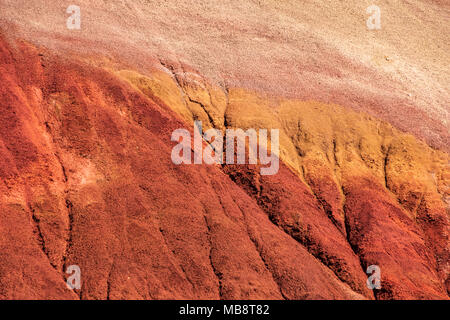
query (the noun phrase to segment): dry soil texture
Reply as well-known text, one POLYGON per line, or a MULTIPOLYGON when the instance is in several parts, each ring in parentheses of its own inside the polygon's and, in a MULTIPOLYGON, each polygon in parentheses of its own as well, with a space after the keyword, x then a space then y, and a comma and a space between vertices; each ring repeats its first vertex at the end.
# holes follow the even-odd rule
POLYGON ((450 6, 448 1, 375 1, 381 9, 381 30, 366 29, 368 1, 292 1, 246 0, 172 1, 166 0, 76 1, 81 10, 81 30, 68 30, 66 25, 68 1, 0 0, 0 299, 450 299, 450 206, 449 124, 450 6), (174 165, 171 159, 171 133, 180 127, 193 131, 193 120, 201 120, 205 128, 280 129, 280 169, 276 175, 262 176, 259 165, 174 165), (82 289, 69 290, 65 282, 68 265, 81 266, 82 289), (381 290, 368 290, 366 268, 372 265, 381 267, 381 290))

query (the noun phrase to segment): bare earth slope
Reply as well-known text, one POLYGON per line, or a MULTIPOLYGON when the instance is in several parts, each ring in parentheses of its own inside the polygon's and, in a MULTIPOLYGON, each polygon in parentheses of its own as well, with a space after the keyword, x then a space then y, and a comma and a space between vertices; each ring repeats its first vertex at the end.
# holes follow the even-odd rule
POLYGON ((78 1, 82 11, 82 30, 66 30, 65 1, 0 1, 0 180, 0 299, 448 299, 450 290, 449 209, 450 200, 448 63, 449 5, 435 1, 405 1, 394 6, 387 1, 378 1, 382 11, 382 30, 367 31, 365 9, 370 3, 353 2, 289 1, 146 1, 78 1), (174 165, 170 157, 174 142, 170 141, 172 131, 179 128, 192 129, 192 120, 202 120, 206 128, 280 128, 280 171, 274 176, 260 176, 258 166, 174 165), (65 282, 68 265, 80 265, 82 272, 82 290, 68 290, 65 282), (366 287, 366 267, 380 265, 383 289, 371 291, 366 287))
POLYGON ((123 61, 135 67, 148 67, 152 60, 161 58, 184 62, 218 84, 242 87, 278 95, 336 103, 372 114, 390 122, 404 131, 413 133, 432 145, 449 151, 449 84, 450 47, 448 39, 450 8, 447 1, 410 0, 393 3, 385 0, 375 2, 381 8, 381 30, 368 30, 366 24, 368 16, 366 9, 374 1, 321 1, 225 0, 195 1, 139 0, 103 1, 81 0, 76 3, 82 10, 82 30, 67 30, 66 25, 66 9, 71 4, 61 0, 1 0, 0 5, 0 22, 11 28, 10 33, 64 52, 73 51, 88 54, 98 52, 121 57, 123 61))

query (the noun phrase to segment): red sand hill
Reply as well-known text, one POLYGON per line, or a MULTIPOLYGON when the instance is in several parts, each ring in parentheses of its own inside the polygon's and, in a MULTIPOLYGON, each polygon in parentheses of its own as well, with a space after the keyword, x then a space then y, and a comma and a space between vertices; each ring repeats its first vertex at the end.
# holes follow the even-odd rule
POLYGON ((449 44, 442 38, 449 25, 440 23, 449 15, 448 5, 437 1, 398 4, 384 17, 385 34, 366 36, 363 4, 306 1, 300 5, 290 1, 212 1, 208 2, 156 1, 151 11, 146 0, 112 2, 93 5, 81 0, 85 28, 75 33, 65 30, 65 3, 55 0, 46 2, 7 1, 0 3, 0 95, 0 299, 449 299, 450 285, 450 172, 448 148, 448 78, 449 44), (193 120, 201 120, 206 128, 275 128, 280 130, 280 169, 276 175, 261 176, 258 165, 173 165, 171 133, 178 128, 193 129, 193 120), (65 271, 69 265, 80 265, 82 288, 72 291, 67 288, 65 271), (381 290, 368 290, 366 268, 377 264, 381 271, 381 290), (407 28, 400 17, 402 12, 418 18, 407 28))

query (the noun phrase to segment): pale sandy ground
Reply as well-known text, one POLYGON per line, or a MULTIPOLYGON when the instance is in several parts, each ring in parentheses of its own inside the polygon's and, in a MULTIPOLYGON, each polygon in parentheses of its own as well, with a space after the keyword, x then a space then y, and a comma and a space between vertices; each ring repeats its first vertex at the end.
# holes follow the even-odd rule
POLYGON ((450 94, 449 87, 450 41, 450 1, 415 0, 411 1, 368 0, 358 1, 326 1, 210 0, 206 1, 168 0, 75 1, 39 0, 0 0, 0 26, 7 35, 26 39, 65 52, 71 50, 91 55, 96 52, 118 56, 134 67, 144 69, 156 59, 181 61, 222 86, 242 86, 275 95, 282 95, 337 103, 370 113, 390 122, 399 128, 427 140, 430 145, 449 151, 450 94), (82 29, 78 31, 66 29, 66 20, 69 15, 65 11, 70 4, 80 5, 82 12, 82 29), (371 3, 381 7, 381 30, 371 31, 366 27, 367 14, 366 9, 371 3))

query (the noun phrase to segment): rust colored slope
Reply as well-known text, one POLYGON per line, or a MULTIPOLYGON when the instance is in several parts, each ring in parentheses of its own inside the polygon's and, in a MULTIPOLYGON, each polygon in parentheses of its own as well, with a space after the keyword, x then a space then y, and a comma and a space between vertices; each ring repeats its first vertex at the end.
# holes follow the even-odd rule
POLYGON ((194 299, 238 298, 293 299, 312 298, 335 299, 362 298, 295 240, 273 224, 253 200, 216 167, 200 166, 174 166, 170 159, 172 130, 187 126, 162 103, 158 104, 109 72, 76 62, 70 62, 20 42, 9 47, 3 40, 1 44, 1 109, 1 185, 0 242, 2 258, 0 265, 0 297, 4 299, 52 298, 113 299, 194 299), (64 271, 68 265, 80 265, 82 273, 82 289, 71 293, 64 284, 64 271))
POLYGON ((382 271, 383 284, 380 291, 376 290, 375 293, 379 299, 449 299, 443 281, 439 279, 438 269, 433 251, 427 244, 423 232, 418 225, 405 214, 382 187, 376 181, 354 177, 350 183, 344 185, 344 192, 346 196, 345 210, 346 214, 348 235, 350 242, 360 257, 364 267, 371 265, 378 265, 382 271))
MULTIPOLYGON (((382 273, 382 289, 374 291, 378 299, 444 299, 448 298, 443 279, 439 275, 433 248, 427 241, 422 230, 398 205, 375 179, 361 179, 356 176, 344 184, 345 204, 344 208, 346 229, 344 234, 338 231, 313 199, 312 195, 298 179, 284 167, 280 168, 280 173, 275 176, 259 176, 258 169, 244 168, 231 168, 227 167, 227 171, 233 179, 258 201, 259 206, 267 213, 272 221, 304 246, 323 263, 335 272, 337 276, 357 291, 364 293, 367 289, 363 284, 363 272, 369 265, 378 265, 382 273)), ((439 221, 446 227, 448 222, 439 221)), ((443 243, 441 238, 438 243, 443 243)))
POLYGON ((376 4, 381 9, 381 30, 368 30, 366 22, 369 17, 365 10, 374 2, 357 0, 337 1, 309 0, 305 1, 289 0, 280 1, 268 0, 213 0, 196 2, 191 0, 136 0, 104 1, 78 0, 76 4, 81 8, 81 30, 71 30, 66 27, 68 2, 60 0, 2 0, 0 4, 0 25, 16 36, 57 50, 63 54, 70 52, 86 55, 102 54, 119 57, 135 69, 144 69, 159 57, 182 62, 195 68, 215 83, 255 90, 275 96, 284 96, 307 100, 311 99, 327 103, 335 103, 376 116, 440 149, 449 151, 450 140, 449 88, 450 44, 448 40, 450 8, 444 1, 414 0, 401 1, 377 0, 376 4))
POLYGON ((276 224, 301 243, 356 291, 363 293, 365 288, 361 283, 362 272, 355 255, 359 256, 363 271, 371 264, 381 265, 386 275, 386 291, 377 293, 378 298, 445 298, 449 280, 449 235, 448 198, 449 192, 448 167, 449 159, 448 154, 434 150, 411 136, 401 133, 388 124, 362 113, 356 113, 336 105, 327 105, 311 101, 306 102, 263 96, 241 89, 215 87, 195 71, 186 66, 163 62, 163 68, 146 76, 124 70, 117 72, 145 94, 174 103, 172 108, 188 121, 203 120, 205 128, 280 128, 280 156, 296 174, 282 167, 279 174, 273 177, 262 177, 245 169, 225 167, 225 171, 251 195, 276 224), (370 256, 363 252, 377 250, 383 254, 370 256), (360 224, 364 225, 364 233, 357 232, 360 224), (351 201, 346 203, 347 193, 351 201), (416 261, 410 265, 408 259, 416 261))

